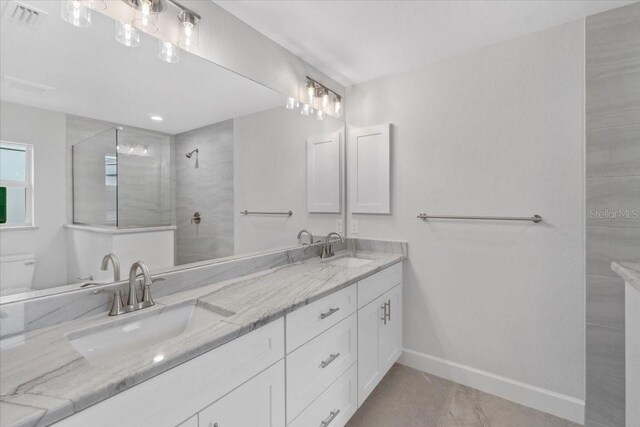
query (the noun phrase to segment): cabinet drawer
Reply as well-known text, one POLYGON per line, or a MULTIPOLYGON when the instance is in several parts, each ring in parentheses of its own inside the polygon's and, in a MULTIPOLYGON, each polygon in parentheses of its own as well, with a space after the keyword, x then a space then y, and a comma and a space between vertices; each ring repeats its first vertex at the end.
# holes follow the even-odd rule
POLYGON ((343 427, 353 415, 357 408, 357 362, 349 368, 349 369, 302 412, 288 427, 307 427, 311 426, 336 427, 343 427))
POLYGON ((355 313, 350 316, 287 356, 287 422, 291 421, 357 360, 357 317, 355 313))
POLYGON ((357 292, 356 285, 354 284, 326 297, 312 303, 305 307, 293 312, 286 316, 286 337, 287 353, 291 352, 356 311, 356 298, 357 292))
POLYGON ((389 267, 381 271, 363 279, 358 282, 358 309, 366 305, 395 286, 402 282, 402 261, 389 267))
POLYGON ((198 415, 199 427, 258 427, 262 426, 279 427, 285 427, 284 361, 281 360, 274 365, 231 392, 203 410, 198 415))

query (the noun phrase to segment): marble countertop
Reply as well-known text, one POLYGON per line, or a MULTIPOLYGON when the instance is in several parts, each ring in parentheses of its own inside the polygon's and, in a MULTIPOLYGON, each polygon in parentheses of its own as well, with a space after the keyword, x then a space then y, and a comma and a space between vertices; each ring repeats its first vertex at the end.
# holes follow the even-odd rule
POLYGON ((401 261, 403 255, 371 252, 357 252, 356 256, 371 259, 370 263, 357 268, 333 265, 328 261, 316 258, 271 269, 238 278, 159 298, 152 308, 110 319, 106 313, 64 323, 30 332, 24 335, 8 338, 0 342, 0 425, 7 427, 46 426, 67 417, 193 358, 228 342, 292 311, 339 290, 365 277, 401 261), (71 332, 122 321, 125 317, 143 316, 161 312, 168 307, 193 303, 235 314, 151 346, 108 363, 90 362, 74 349, 66 337, 71 332), (157 354, 161 354, 165 357, 158 361, 157 354))
POLYGON ((640 263, 626 262, 612 262, 612 269, 621 277, 628 283, 634 285, 640 292, 640 263))

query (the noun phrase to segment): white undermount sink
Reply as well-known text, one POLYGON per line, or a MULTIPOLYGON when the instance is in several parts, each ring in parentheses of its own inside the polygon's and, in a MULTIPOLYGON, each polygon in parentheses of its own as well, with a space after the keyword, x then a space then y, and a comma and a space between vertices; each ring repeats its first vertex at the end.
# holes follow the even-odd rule
MULTIPOLYGON (((112 322, 89 328, 73 331, 66 335, 67 339, 75 349, 91 363, 100 364, 106 362, 115 363, 119 357, 142 350, 155 344, 216 322, 235 313, 219 313, 194 304, 168 307, 161 311, 140 312, 127 319, 125 314, 122 319, 116 318, 112 322)), ((153 362, 160 362, 164 357, 160 354, 153 357, 153 362)))
POLYGON ((348 256, 338 258, 327 261, 328 264, 336 266, 343 266, 353 268, 361 267, 374 261, 370 259, 348 256))

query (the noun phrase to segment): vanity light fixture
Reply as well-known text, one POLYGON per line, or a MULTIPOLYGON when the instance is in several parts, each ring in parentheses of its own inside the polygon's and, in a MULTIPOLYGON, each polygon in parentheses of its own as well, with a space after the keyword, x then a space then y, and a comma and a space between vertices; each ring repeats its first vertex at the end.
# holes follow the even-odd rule
POLYGON ((61 16, 64 21, 76 27, 86 28, 91 26, 91 12, 92 0, 63 0, 61 3, 61 16))
MULTIPOLYGON (((115 27, 115 39, 126 47, 136 47, 140 45, 140 30, 149 33, 158 33, 159 14, 169 12, 175 21, 168 19, 162 19, 163 24, 173 22, 174 28, 163 28, 163 38, 159 37, 159 58, 168 63, 175 63, 179 61, 179 47, 186 50, 191 50, 198 46, 199 22, 201 18, 198 14, 183 6, 174 0, 120 0, 129 7, 129 16, 121 11, 121 6, 117 6, 114 13, 106 13, 112 17, 117 16, 115 27)), ((107 10, 108 4, 107 0, 61 0, 61 15, 64 21, 77 27, 89 27, 91 23, 91 10, 107 10)))
POLYGON ((314 115, 319 120, 323 120, 326 114, 337 117, 341 117, 342 113, 342 97, 325 86, 311 78, 307 77, 305 88, 305 94, 302 98, 307 98, 309 102, 297 102, 293 97, 289 97, 285 105, 286 109, 294 110, 300 107, 300 113, 305 116, 314 115))

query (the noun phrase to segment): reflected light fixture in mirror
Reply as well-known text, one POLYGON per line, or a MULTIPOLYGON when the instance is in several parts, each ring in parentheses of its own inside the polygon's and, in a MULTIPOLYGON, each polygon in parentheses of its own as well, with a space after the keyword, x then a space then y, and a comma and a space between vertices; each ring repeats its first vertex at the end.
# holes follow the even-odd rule
POLYGON ((91 26, 91 0, 65 0, 61 2, 61 16, 64 21, 76 27, 86 28, 91 26))
POLYGON ((116 21, 116 33, 115 37, 118 42, 125 46, 130 47, 138 47, 140 44, 140 34, 138 29, 127 23, 116 21))
POLYGON ((179 48, 175 45, 170 42, 159 40, 159 58, 164 61, 168 63, 177 63, 179 60, 179 48))

